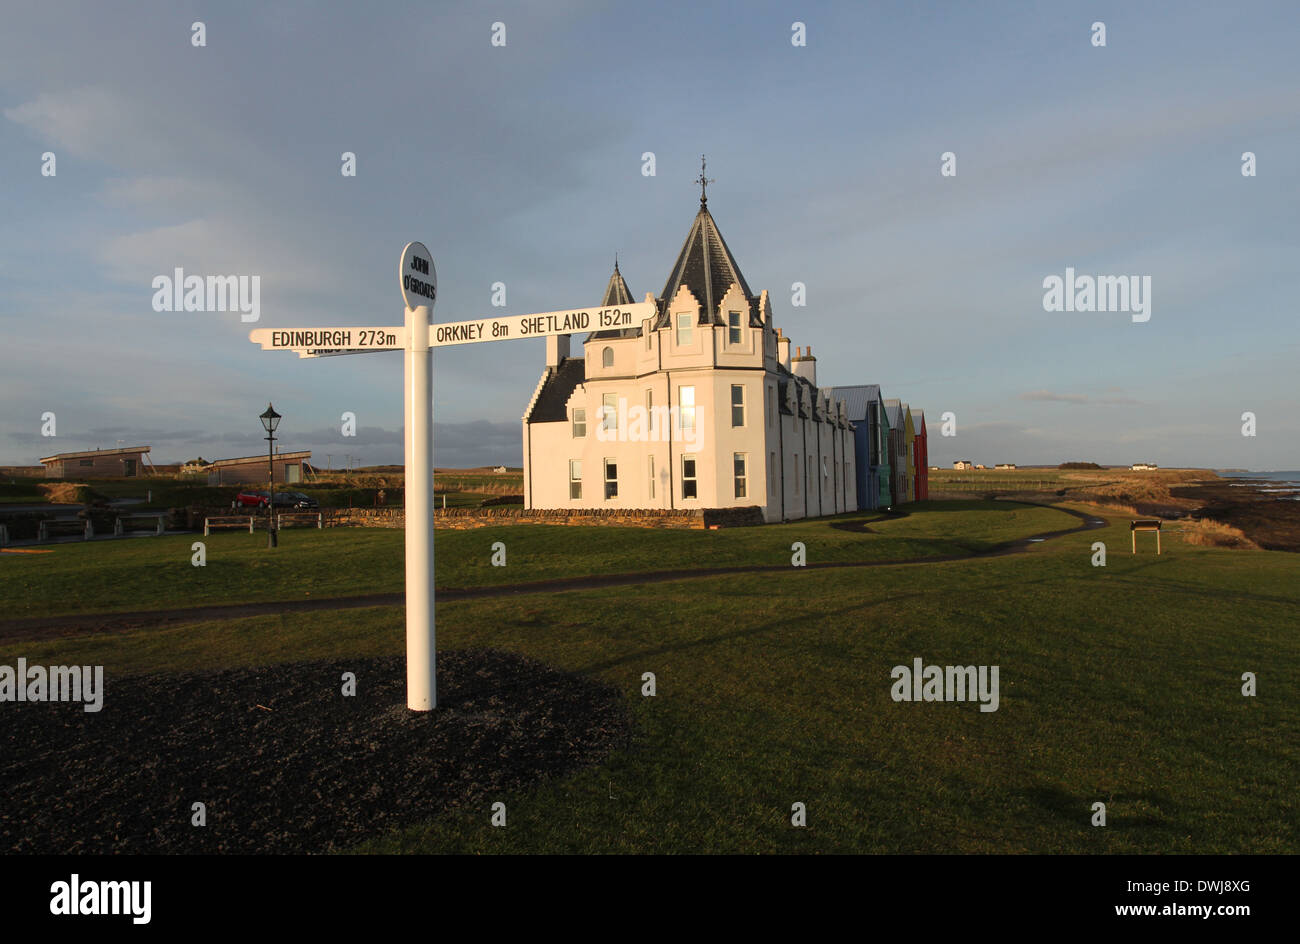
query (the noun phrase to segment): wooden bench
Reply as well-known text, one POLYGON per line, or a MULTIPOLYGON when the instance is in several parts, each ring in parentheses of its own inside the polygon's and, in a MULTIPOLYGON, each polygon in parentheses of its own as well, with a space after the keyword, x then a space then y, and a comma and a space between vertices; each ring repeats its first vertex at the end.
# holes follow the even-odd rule
POLYGON ((1160 555, 1161 551, 1161 540, 1160 535, 1162 522, 1158 519, 1133 519, 1130 524, 1132 543, 1132 553, 1136 555, 1136 534, 1140 531, 1155 532, 1157 540, 1157 554, 1160 555))
POLYGON ((66 530, 71 526, 75 530, 81 530, 84 540, 90 540, 94 535, 94 529, 91 520, 87 519, 44 519, 39 522, 38 529, 37 542, 44 542, 50 540, 50 533, 52 528, 62 528, 66 530))
POLYGON ((166 515, 161 513, 140 513, 134 514, 119 515, 115 521, 114 530, 114 537, 122 537, 127 529, 123 523, 137 520, 144 521, 156 520, 155 535, 161 536, 165 533, 166 515))
POLYGON ((217 516, 205 517, 204 524, 204 537, 209 536, 212 527, 242 527, 246 524, 250 534, 254 533, 255 516, 250 515, 246 516, 217 516))

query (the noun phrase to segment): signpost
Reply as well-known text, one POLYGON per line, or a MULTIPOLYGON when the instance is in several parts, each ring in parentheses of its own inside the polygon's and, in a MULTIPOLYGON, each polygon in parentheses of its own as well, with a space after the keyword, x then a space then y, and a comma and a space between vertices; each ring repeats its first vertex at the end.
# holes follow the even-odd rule
POLYGON ((434 571, 432 399, 432 351, 429 345, 430 310, 436 299, 436 271, 427 249, 419 242, 411 242, 404 248, 398 270, 406 308, 405 315, 404 396, 405 442, 405 569, 407 688, 408 709, 422 711, 436 707, 436 651, 434 635, 434 571))
POLYGON ((422 711, 436 707, 436 659, 434 605, 432 351, 434 347, 634 327, 655 314, 656 306, 650 301, 619 306, 576 309, 439 324, 431 323, 431 310, 438 294, 434 261, 423 243, 411 242, 403 249, 398 270, 405 311, 404 326, 326 327, 251 330, 248 338, 266 350, 292 351, 305 358, 391 350, 404 350, 406 655, 408 709, 422 711))

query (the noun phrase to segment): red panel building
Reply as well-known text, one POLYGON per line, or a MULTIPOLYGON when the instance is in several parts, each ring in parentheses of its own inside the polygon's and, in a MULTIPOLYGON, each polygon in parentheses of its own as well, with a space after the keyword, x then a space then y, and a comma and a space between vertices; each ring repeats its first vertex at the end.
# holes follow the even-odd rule
POLYGON ((913 443, 915 474, 915 497, 917 501, 928 500, 928 436, 923 411, 912 410, 912 416, 915 435, 913 443))

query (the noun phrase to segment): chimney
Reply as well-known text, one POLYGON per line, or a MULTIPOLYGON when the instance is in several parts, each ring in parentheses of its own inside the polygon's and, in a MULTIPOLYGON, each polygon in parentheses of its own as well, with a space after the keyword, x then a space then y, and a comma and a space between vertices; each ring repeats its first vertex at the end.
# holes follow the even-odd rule
POLYGON ((796 348, 796 357, 791 361, 790 369, 796 376, 806 379, 816 387, 816 360, 811 351, 811 346, 803 349, 796 348))
POLYGON ((790 339, 782 334, 782 329, 778 328, 777 333, 778 360, 780 364, 788 370, 790 367, 790 339))
POLYGON ((571 335, 548 335, 546 339, 547 348, 546 359, 546 367, 555 368, 559 366, 561 360, 570 356, 570 345, 571 335))

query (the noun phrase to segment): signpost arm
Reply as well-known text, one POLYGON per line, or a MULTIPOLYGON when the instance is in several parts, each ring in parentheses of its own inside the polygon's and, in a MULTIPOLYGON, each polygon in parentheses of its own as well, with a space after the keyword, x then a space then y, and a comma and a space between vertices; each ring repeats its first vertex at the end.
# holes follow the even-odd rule
POLYGON ((421 306, 405 311, 407 343, 405 354, 405 532, 406 652, 408 708, 417 712, 436 708, 436 662, 433 583, 434 577, 432 417, 432 351, 429 343, 430 307, 421 306))

